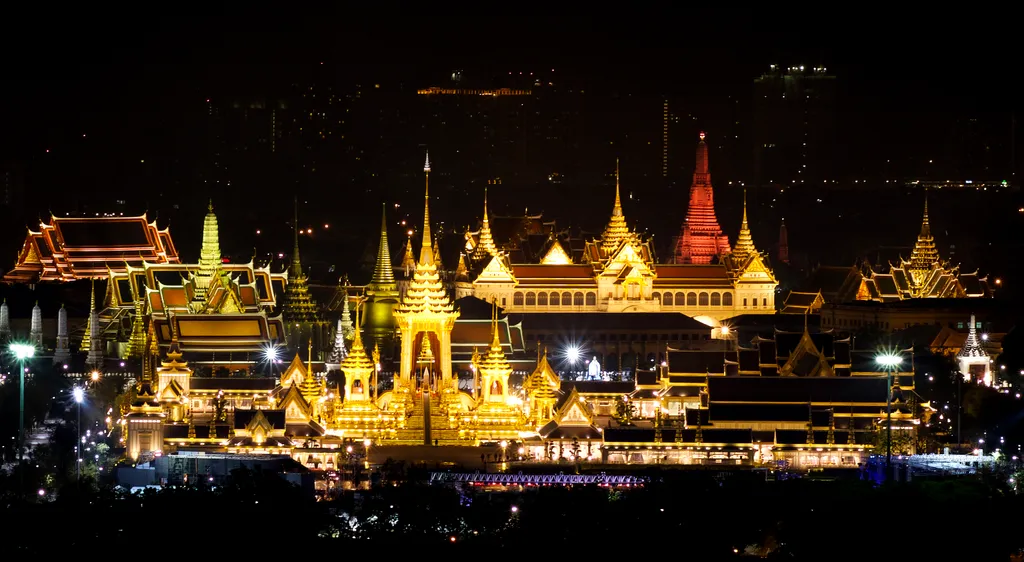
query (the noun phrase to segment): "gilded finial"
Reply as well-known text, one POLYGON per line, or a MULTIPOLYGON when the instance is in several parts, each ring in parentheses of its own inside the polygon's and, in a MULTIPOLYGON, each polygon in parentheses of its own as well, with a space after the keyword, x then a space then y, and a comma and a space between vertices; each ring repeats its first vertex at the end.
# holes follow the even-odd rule
POLYGON ((208 208, 208 212, 212 213, 214 209, 213 208, 212 198, 209 199, 208 208))
POLYGON ((426 155, 424 167, 424 172, 428 173, 432 170, 431 169, 429 158, 429 150, 426 150, 426 155))

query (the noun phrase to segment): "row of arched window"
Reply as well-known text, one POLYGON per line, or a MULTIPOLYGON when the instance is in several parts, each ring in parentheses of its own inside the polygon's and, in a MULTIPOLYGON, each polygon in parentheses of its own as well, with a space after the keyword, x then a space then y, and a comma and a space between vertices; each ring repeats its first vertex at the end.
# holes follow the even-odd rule
POLYGON ((653 293, 653 299, 660 300, 662 305, 669 306, 699 306, 703 307, 712 306, 733 306, 733 294, 730 292, 721 293, 717 292, 706 293, 708 292, 691 292, 687 293, 679 292, 673 293, 668 292, 664 293, 653 293))
POLYGON ((515 292, 513 296, 513 306, 596 306, 596 293, 594 292, 541 292, 519 292, 515 292))

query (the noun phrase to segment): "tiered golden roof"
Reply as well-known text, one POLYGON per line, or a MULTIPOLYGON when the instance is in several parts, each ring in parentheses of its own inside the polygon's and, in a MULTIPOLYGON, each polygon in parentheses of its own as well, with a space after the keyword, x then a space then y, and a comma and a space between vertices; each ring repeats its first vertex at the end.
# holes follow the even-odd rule
POLYGON ((616 185, 615 200, 612 215, 602 235, 602 247, 605 252, 612 252, 624 240, 628 238, 630 234, 622 209, 620 194, 619 171, 619 163, 616 159, 616 185))
POLYGON ((316 323, 321 322, 319 308, 309 293, 308 280, 302 271, 299 247, 298 203, 296 198, 293 228, 294 232, 294 244, 292 262, 290 268, 289 281, 285 290, 285 300, 282 311, 285 320, 290 323, 316 323))
POLYGON ((313 404, 323 393, 323 386, 317 379, 311 368, 312 366, 312 342, 309 345, 309 356, 308 363, 309 367, 306 371, 305 376, 298 386, 299 390, 303 397, 309 404, 313 404))
POLYGON ((733 248, 732 253, 734 260, 741 262, 747 258, 758 253, 752 239, 748 224, 747 212, 746 195, 744 190, 743 207, 743 215, 740 232, 736 243, 733 248))
POLYGON ((478 240, 474 252, 473 259, 478 262, 488 256, 493 256, 497 255, 497 248, 494 242, 489 222, 487 202, 487 191, 485 187, 483 216, 482 223, 478 236, 478 240))
MULTIPOLYGON (((367 354, 361 336, 361 330, 357 327, 354 331, 354 336, 350 351, 340 365, 340 370, 348 377, 371 372, 376 368, 371 358, 367 354)), ((359 313, 359 308, 357 304, 356 311, 356 317, 358 323, 359 313)))
MULTIPOLYGON (((397 321, 401 321, 412 315, 428 312, 438 314, 454 314, 454 307, 450 300, 447 290, 441 280, 435 256, 435 248, 431 241, 431 228, 429 214, 429 181, 427 181, 425 191, 424 228, 419 260, 416 265, 413 277, 399 305, 394 312, 397 321)), ((429 157, 424 168, 429 178, 429 157)))
POLYGON ((561 380, 550 365, 547 356, 547 349, 545 348, 543 354, 534 371, 523 381, 523 389, 526 394, 529 407, 529 419, 536 429, 541 427, 554 417, 554 407, 558 400, 558 396, 561 380))
POLYGON ((915 283, 920 284, 929 271, 933 269, 934 265, 941 262, 930 227, 928 211, 928 202, 926 197, 924 208, 921 230, 911 254, 907 269, 915 283))
POLYGON ((226 296, 217 303, 218 313, 237 313, 243 308, 233 288, 233 281, 224 270, 219 242, 219 229, 217 216, 213 211, 212 199, 208 207, 208 213, 205 217, 200 258, 198 264, 198 270, 190 275, 186 294, 191 293, 190 310, 194 313, 210 312, 211 297, 219 286, 226 296))

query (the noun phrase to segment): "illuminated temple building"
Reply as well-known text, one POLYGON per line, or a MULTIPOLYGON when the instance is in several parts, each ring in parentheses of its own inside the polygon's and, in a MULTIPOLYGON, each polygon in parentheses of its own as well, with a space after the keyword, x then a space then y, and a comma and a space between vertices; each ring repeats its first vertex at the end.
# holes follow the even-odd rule
POLYGON ((180 262, 168 229, 159 230, 154 222, 149 222, 145 214, 137 217, 51 217, 50 223, 40 223, 38 232, 29 229, 27 237, 18 255, 15 267, 3 277, 3 281, 9 283, 33 283, 49 281, 70 281, 92 278, 106 278, 108 271, 123 272, 127 265, 140 266, 145 262, 156 264, 180 262))
MULTIPOLYGON (((533 458, 601 457, 606 463, 778 465, 806 468, 823 466, 856 467, 870 455, 886 419, 887 376, 877 362, 877 351, 853 351, 851 341, 828 332, 812 333, 776 332, 772 338, 756 338, 748 344, 729 351, 689 351, 669 349, 667 361, 654 371, 639 372, 635 382, 566 382, 549 375, 546 357, 540 362, 536 373, 524 382, 531 420, 548 423, 529 447, 533 458), (632 413, 629 420, 614 420, 622 400, 632 413), (600 453, 581 454, 598 441, 600 453)), ((911 350, 893 352, 899 359, 893 378, 893 430, 915 434, 922 419, 935 410, 918 400, 914 388, 911 350)))
MULTIPOLYGON (((164 318, 154 314, 155 329, 147 338, 145 367, 133 400, 122 411, 130 457, 138 459, 148 454, 198 449, 247 454, 288 454, 306 466, 323 469, 337 467, 345 439, 356 439, 384 445, 471 445, 519 438, 527 426, 520 398, 513 395, 508 382, 513 369, 506 356, 496 309, 492 312, 490 344, 471 358, 476 379, 471 392, 460 390, 452 365, 451 335, 458 314, 439 275, 430 233, 428 181, 424 209, 424 236, 413 276, 394 314, 401 335, 402 351, 399 371, 395 373, 392 389, 378 394, 379 357, 367 355, 360 329, 355 330, 351 348, 339 366, 344 382, 340 385, 328 385, 326 378, 313 372, 309 359, 304 363, 297 355, 279 377, 199 377, 183 360, 186 345, 196 340, 186 321, 195 315, 208 322, 224 317, 235 323, 214 332, 237 342, 238 336, 231 335, 242 314, 252 318, 267 318, 256 302, 246 313, 231 312, 193 313, 186 309, 199 273, 190 269, 181 290, 180 313, 164 318), (155 369, 164 323, 169 321, 165 360, 155 369)), ((218 294, 208 289, 239 286, 227 284, 230 278, 204 261, 198 269, 207 279, 207 300, 218 294)), ((149 289, 150 305, 166 307, 168 287, 160 284, 160 290, 149 289)), ((214 241, 216 221, 209 213, 203 242, 214 241)), ((357 327, 364 299, 356 300, 357 327)), ((212 254, 212 243, 204 245, 204 258, 212 254)), ((199 352, 212 344, 200 338, 199 352)), ((429 179, 429 160, 424 169, 429 179)))
POLYGON ((961 272, 958 265, 951 265, 939 255, 931 229, 927 201, 925 200, 921 229, 909 258, 900 257, 897 263, 889 263, 888 267, 881 270, 866 263, 861 266, 835 267, 824 266, 817 269, 807 283, 804 291, 794 291, 787 296, 782 313, 816 313, 825 303, 839 305, 856 302, 869 302, 893 304, 920 299, 953 299, 993 297, 988 278, 979 275, 977 271, 968 273, 961 272))
POLYGON ((152 264, 144 261, 139 267, 129 266, 121 272, 110 270, 104 315, 108 324, 123 318, 139 326, 132 331, 142 330, 147 316, 149 321, 147 331, 152 333, 160 350, 167 350, 175 337, 181 351, 188 353, 193 362, 235 369, 249 370, 269 345, 284 341, 284 322, 275 312, 278 294, 284 291, 288 281, 287 273, 271 273, 269 267, 257 268, 252 262, 245 264, 222 263, 217 218, 211 205, 205 218, 200 256, 197 264, 152 264))
POLYGON ((475 265, 456 284, 456 297, 472 296, 494 302, 510 313, 619 312, 679 312, 712 324, 745 313, 774 312, 777 282, 761 253, 756 250, 744 219, 737 250, 730 254, 728 240, 723 236, 724 245, 718 246, 724 253, 719 262, 657 264, 650 241, 629 229, 622 207, 618 173, 616 173, 615 197, 611 216, 600 238, 586 241, 578 258, 555 236, 549 237, 538 263, 515 263, 510 258, 512 253, 499 250, 493 242, 485 204, 484 219, 481 227, 467 246, 473 252, 462 260, 475 265))
POLYGON ((688 264, 710 264, 713 259, 730 253, 729 242, 718 223, 714 207, 714 194, 709 169, 708 150, 705 141, 705 133, 701 132, 696 154, 696 163, 690 190, 689 204, 685 220, 676 246, 674 259, 675 263, 688 264))

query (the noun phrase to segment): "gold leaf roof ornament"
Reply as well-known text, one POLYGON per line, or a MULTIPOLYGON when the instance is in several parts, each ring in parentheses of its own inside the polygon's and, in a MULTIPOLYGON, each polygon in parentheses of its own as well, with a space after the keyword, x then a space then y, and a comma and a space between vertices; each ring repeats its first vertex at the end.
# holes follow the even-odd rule
POLYGON ((625 220, 622 208, 620 193, 619 161, 616 158, 616 166, 615 177, 616 181, 615 192, 615 200, 611 217, 602 235, 602 247, 607 254, 615 250, 623 240, 630 238, 631 234, 625 220))

